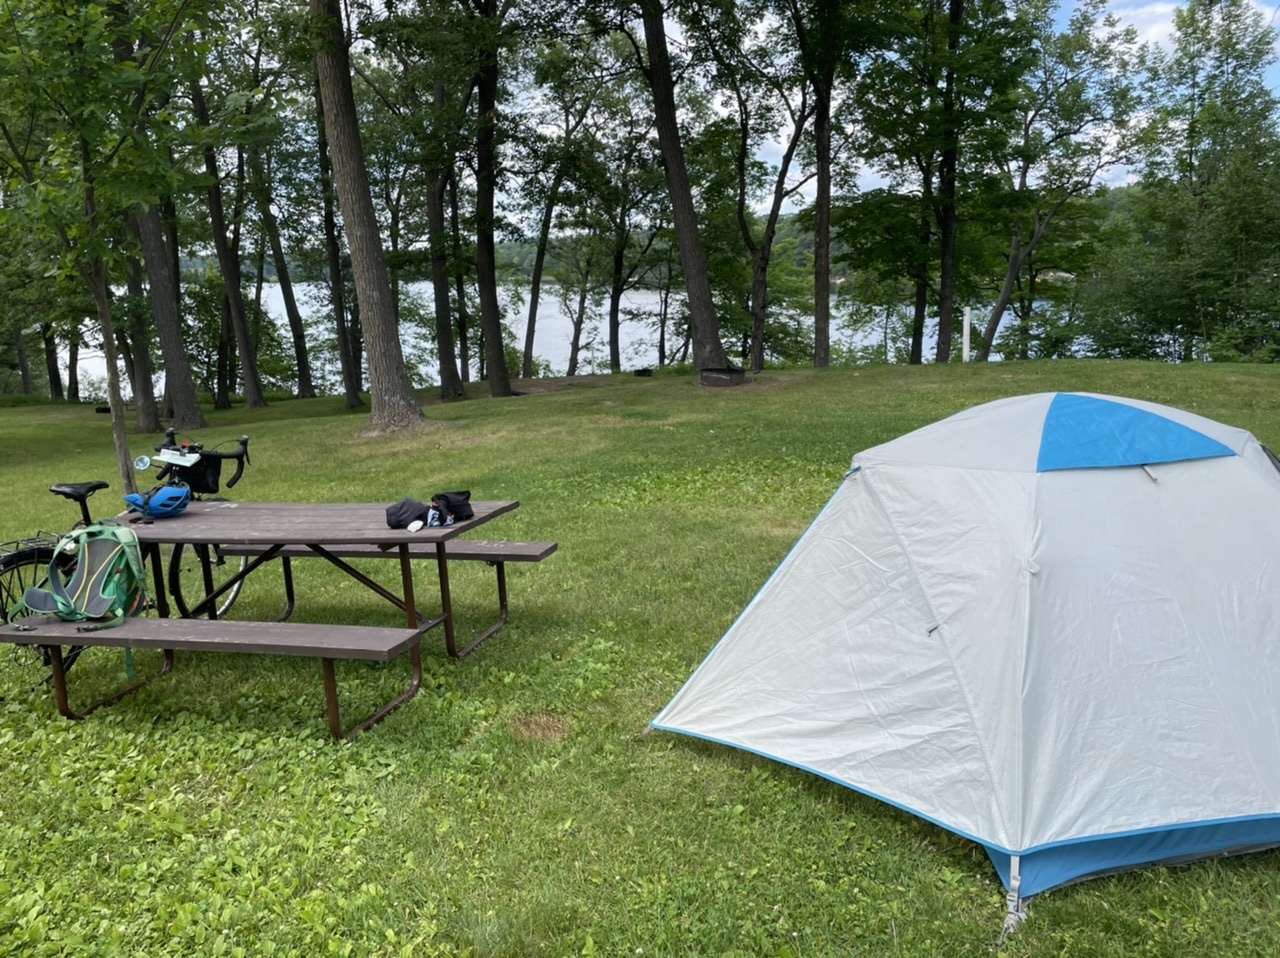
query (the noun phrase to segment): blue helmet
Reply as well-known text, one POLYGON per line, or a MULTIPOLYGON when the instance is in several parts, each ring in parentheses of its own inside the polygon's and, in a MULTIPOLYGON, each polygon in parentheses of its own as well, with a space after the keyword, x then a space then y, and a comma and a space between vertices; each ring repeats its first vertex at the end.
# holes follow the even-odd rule
POLYGON ((155 488, 144 494, 134 493, 123 496, 131 512, 135 512, 150 518, 160 518, 178 515, 184 511, 191 498, 190 488, 184 484, 172 484, 155 488))

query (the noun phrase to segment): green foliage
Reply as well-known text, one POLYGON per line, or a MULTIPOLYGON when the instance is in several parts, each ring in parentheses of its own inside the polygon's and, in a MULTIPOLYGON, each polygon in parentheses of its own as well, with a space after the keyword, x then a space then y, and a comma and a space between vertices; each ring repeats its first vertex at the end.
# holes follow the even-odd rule
MULTIPOLYGON (((175 673, 78 724, 60 718, 28 652, 0 649, 0 953, 15 955, 485 955, 990 956, 996 948, 1004 894, 986 857, 974 843, 837 785, 745 753, 668 734, 637 735, 685 680, 822 508, 855 452, 990 398, 1053 389, 1114 393, 1172 404, 1246 428, 1274 447, 1280 443, 1280 382, 1271 366, 1082 362, 766 371, 738 389, 704 389, 686 372, 582 379, 513 399, 430 405, 428 429, 374 440, 359 435, 366 414, 345 411, 341 398, 275 402, 266 411, 210 411, 209 443, 249 431, 254 461, 233 499, 383 502, 460 487, 481 498, 520 498, 522 507, 491 527, 495 536, 557 540, 560 551, 536 567, 508 567, 512 617, 504 632, 465 661, 448 660, 435 633, 427 633, 423 692, 373 731, 347 744, 329 740, 316 662, 252 656, 180 656, 175 673)), ((1151 869, 1060 889, 1035 900, 1024 929, 998 947, 1001 956, 1266 956, 1280 951, 1280 855, 1271 852, 1173 870, 1151 869)), ((0 419, 0 483, 22 507, 0 513, 0 539, 69 526, 76 510, 44 490, 53 481, 112 475, 113 453, 106 419, 76 405, 11 406, 0 419)), ((401 613, 324 563, 295 563, 300 621, 398 624, 401 613)), ((340 664, 338 680, 347 714, 370 711, 402 687, 406 665, 340 664)), ((493 616, 493 572, 478 564, 450 569, 462 634, 480 632, 493 616)), ((119 650, 88 651, 71 674, 72 702, 96 701, 125 680, 119 650)), ((264 619, 280 614, 280 573, 268 567, 249 579, 235 614, 264 619)), ((430 606, 430 564, 419 572, 419 597, 430 606)), ((91 500, 98 513, 115 511, 112 489, 91 500)), ((138 653, 140 672, 158 668, 159 653, 138 653)), ((385 562, 366 569, 398 586, 385 562)), ((132 436, 139 453, 156 439, 132 436)))

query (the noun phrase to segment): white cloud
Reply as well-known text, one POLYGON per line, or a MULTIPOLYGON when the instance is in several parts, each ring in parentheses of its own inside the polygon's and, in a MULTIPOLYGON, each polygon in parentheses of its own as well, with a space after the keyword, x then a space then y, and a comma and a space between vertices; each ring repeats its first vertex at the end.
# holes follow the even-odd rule
MULTIPOLYGON (((1135 26, 1140 42, 1167 47, 1171 44, 1175 11, 1186 4, 1156 0, 1147 3, 1141 0, 1112 0, 1107 9, 1117 16, 1123 24, 1135 26)), ((1280 17, 1280 4, 1252 0, 1252 5, 1262 14, 1263 22, 1274 27, 1280 17)), ((1277 37, 1277 52, 1280 53, 1280 37, 1277 37)))

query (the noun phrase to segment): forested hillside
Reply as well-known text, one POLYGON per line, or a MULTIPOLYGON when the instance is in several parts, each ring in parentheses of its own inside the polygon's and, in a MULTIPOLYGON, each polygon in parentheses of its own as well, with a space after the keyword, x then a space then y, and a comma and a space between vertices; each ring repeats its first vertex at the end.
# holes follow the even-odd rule
POLYGON ((1274 29, 1250 0, 1192 0, 1175 9, 1166 36, 1143 43, 1098 0, 823 2, 816 0, 608 0, 388 0, 382 3, 173 0, 73 4, 11 0, 0 33, 0 392, 79 399, 78 353, 104 351, 113 405, 132 395, 138 429, 202 424, 201 404, 263 406, 272 394, 343 394, 351 407, 369 403, 371 428, 396 428, 421 418, 411 390, 428 378, 450 400, 479 378, 499 397, 539 370, 538 306, 554 296, 575 325, 572 368, 584 329, 608 343, 609 367, 623 369, 622 324, 649 325, 660 364, 747 365, 957 360, 962 313, 972 310, 976 360, 1071 356, 1272 361, 1277 355, 1280 200, 1274 29), (655 309, 638 317, 623 300, 643 289, 655 309), (405 366, 408 329, 429 360, 405 366), (266 314, 266 286, 279 290, 284 315, 266 314))

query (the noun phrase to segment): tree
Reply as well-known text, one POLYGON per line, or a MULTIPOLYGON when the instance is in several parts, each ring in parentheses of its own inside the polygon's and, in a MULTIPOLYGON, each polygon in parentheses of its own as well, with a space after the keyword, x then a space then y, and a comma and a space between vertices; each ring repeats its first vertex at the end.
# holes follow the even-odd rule
POLYGON ((348 46, 338 0, 308 0, 318 42, 315 56, 325 120, 339 202, 343 212, 369 360, 371 408, 368 429, 374 432, 398 429, 420 422, 424 417, 414 398, 406 370, 392 306, 390 283, 370 191, 353 94, 348 46))
POLYGON ((646 57, 638 58, 653 95, 655 119, 672 210, 673 221, 685 282, 693 345, 693 360, 696 368, 723 368, 727 361, 720 334, 718 321, 700 237, 693 196, 685 163, 676 107, 675 86, 664 21, 665 10, 660 0, 639 0, 645 43, 646 57))
POLYGON ((713 8, 720 14, 713 19, 700 15, 695 18, 701 40, 716 65, 715 78, 734 108, 737 126, 732 160, 737 173, 736 222, 752 264, 750 313, 751 317, 749 365, 755 372, 763 368, 770 258, 784 202, 795 195, 811 176, 792 177, 792 165, 815 106, 810 75, 799 66, 799 55, 780 22, 768 16, 765 6, 735 3, 713 8), (780 133, 783 139, 781 159, 773 169, 769 205, 758 231, 752 211, 756 197, 755 154, 761 142, 780 133))
POLYGON ((1008 117, 1016 101, 1009 95, 1025 71, 1028 45, 1020 10, 994 0, 921 0, 895 12, 891 41, 873 57, 861 80, 858 99, 863 106, 862 153, 900 188, 912 188, 919 200, 916 304, 922 322, 927 289, 927 271, 936 238, 938 325, 936 362, 950 361, 956 292, 960 263, 959 242, 963 203, 981 192, 985 175, 1008 150, 1008 117))
POLYGON ((1053 27, 1058 5, 1052 0, 1036 0, 1026 6, 1027 20, 1034 36, 1032 65, 1019 89, 1013 147, 999 164, 1011 235, 1004 276, 975 357, 979 361, 987 360, 1005 311, 1035 251, 1057 216, 1073 199, 1088 193, 1104 170, 1132 159, 1136 138, 1130 119, 1137 105, 1130 56, 1136 35, 1132 29, 1121 29, 1114 17, 1104 16, 1105 0, 1087 0, 1074 10, 1066 30, 1059 32, 1053 27))
POLYGON ((118 4, 104 11, 94 6, 68 6, 33 0, 19 8, 10 8, 0 52, 0 139, 22 186, 0 215, 59 242, 64 265, 80 277, 92 295, 107 363, 107 387, 117 464, 125 491, 134 491, 135 483, 125 429, 110 274, 123 234, 123 214, 152 195, 167 166, 165 155, 144 134, 158 92, 171 85, 175 40, 188 15, 184 3, 118 4))
POLYGON ((1280 312, 1275 305, 1280 215, 1276 200, 1280 171, 1276 171, 1278 102, 1267 86, 1266 73, 1275 61, 1275 34, 1248 0, 1194 0, 1175 12, 1173 42, 1168 50, 1148 46, 1143 52, 1146 107, 1151 117, 1143 143, 1142 182, 1122 194, 1115 213, 1126 225, 1127 242, 1118 244, 1094 286, 1093 305, 1107 321, 1097 333, 1111 355, 1153 355, 1186 362, 1205 357, 1275 359, 1280 338, 1280 312))
POLYGON ((555 214, 566 180, 574 171, 581 151, 587 147, 578 136, 588 118, 595 110, 598 89, 604 81, 600 74, 610 68, 600 61, 601 45, 587 45, 583 52, 558 39, 540 46, 533 80, 541 88, 542 97, 529 134, 525 137, 526 151, 534 157, 534 162, 523 178, 522 188, 528 207, 538 209, 538 228, 527 309, 521 375, 526 378, 533 376, 535 332, 542 282, 555 214), (555 134, 548 132, 554 126, 555 134))
POLYGON ((829 2, 825 0, 777 0, 781 15, 789 20, 799 57, 799 66, 804 71, 813 92, 813 138, 815 197, 813 206, 814 254, 814 328, 813 365, 819 369, 830 364, 831 234, 833 149, 832 128, 839 80, 854 72, 856 55, 865 52, 878 37, 880 31, 875 12, 862 4, 829 2))

